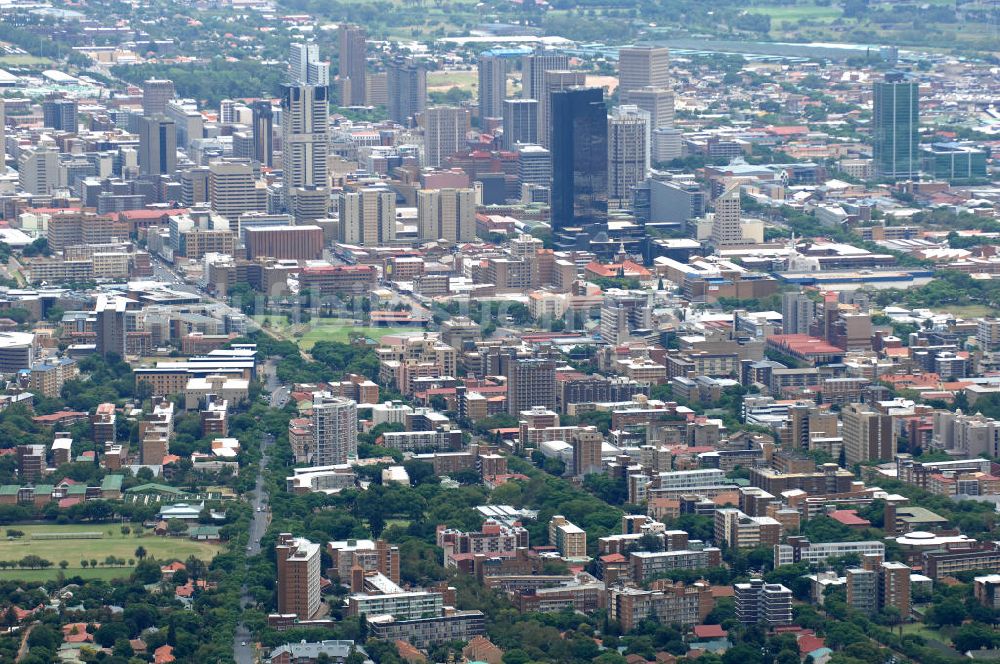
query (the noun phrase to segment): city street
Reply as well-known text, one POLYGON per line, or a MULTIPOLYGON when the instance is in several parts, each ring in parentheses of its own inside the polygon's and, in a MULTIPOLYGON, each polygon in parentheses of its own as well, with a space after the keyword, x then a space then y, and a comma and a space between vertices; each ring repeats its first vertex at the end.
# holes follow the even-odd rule
MULTIPOLYGON (((268 453, 275 440, 271 434, 264 434, 262 438, 262 455, 252 503, 253 515, 250 524, 247 551, 247 556, 257 555, 260 551, 261 538, 265 534, 270 518, 268 506, 268 496, 265 488, 264 477, 269 457, 268 453)), ((256 660, 252 636, 248 628, 241 622, 236 629, 234 639, 234 658, 237 664, 253 664, 256 660)), ((245 584, 242 589, 241 602, 241 610, 249 606, 252 602, 252 596, 245 584)))

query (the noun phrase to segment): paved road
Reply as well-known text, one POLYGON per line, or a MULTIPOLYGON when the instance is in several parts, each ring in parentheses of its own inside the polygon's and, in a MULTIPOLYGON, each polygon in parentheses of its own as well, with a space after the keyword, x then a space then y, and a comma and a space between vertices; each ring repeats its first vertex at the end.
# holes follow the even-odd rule
POLYGON ((264 384, 265 389, 270 395, 269 402, 272 407, 280 409, 284 407, 290 396, 290 387, 282 385, 278 382, 276 371, 277 362, 279 358, 271 357, 263 364, 264 384))
MULTIPOLYGON (((254 511, 250 526, 247 553, 248 557, 260 553, 260 540, 265 533, 270 519, 270 514, 267 507, 268 497, 264 482, 264 474, 269 458, 269 451, 274 442, 274 438, 269 434, 264 434, 262 441, 262 456, 259 466, 259 471, 254 492, 254 497, 251 505, 254 511)), ((256 656, 252 643, 252 636, 249 629, 241 622, 237 627, 234 638, 234 658, 237 664, 255 664, 256 656)), ((245 609, 252 604, 253 600, 248 588, 245 584, 242 589, 241 600, 241 609, 245 609)))

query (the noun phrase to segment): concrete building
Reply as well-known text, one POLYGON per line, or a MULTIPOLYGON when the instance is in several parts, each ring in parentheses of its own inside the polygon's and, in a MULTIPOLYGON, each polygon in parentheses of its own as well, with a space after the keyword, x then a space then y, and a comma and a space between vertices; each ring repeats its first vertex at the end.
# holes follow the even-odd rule
POLYGON ((770 627, 792 624, 792 591, 780 584, 768 584, 760 579, 753 579, 748 583, 739 583, 734 585, 736 613, 737 619, 744 624, 752 624, 763 623, 770 627))
POLYGON ((390 190, 371 187, 341 194, 339 204, 339 241, 346 244, 370 247, 383 247, 394 243, 396 238, 396 195, 390 190))
POLYGON ((161 115, 139 118, 139 164, 142 175, 170 175, 176 172, 177 158, 177 142, 176 127, 175 122, 161 115))
POLYGON ((587 559, 587 536, 586 531, 570 522, 564 516, 554 515, 548 524, 549 538, 549 543, 556 547, 562 557, 570 559, 587 559))
POLYGON ((472 241, 475 237, 475 192, 471 189, 441 189, 439 190, 421 190, 417 192, 418 226, 420 239, 427 241, 444 240, 451 243, 456 243, 472 241))
POLYGON ((675 113, 673 92, 669 88, 652 86, 648 86, 630 90, 627 95, 628 103, 635 106, 649 114, 651 130, 661 128, 672 127, 675 113))
POLYGON ((399 57, 389 63, 387 70, 388 106, 389 119, 400 124, 409 125, 412 118, 423 112, 426 107, 427 95, 426 72, 425 68, 411 59, 399 57))
POLYGON ((328 120, 329 108, 326 87, 309 85, 283 86, 281 99, 282 119, 282 154, 284 197, 286 205, 295 218, 296 223, 305 223, 327 216, 329 183, 328 178, 328 120))
POLYGON ((617 106, 608 118, 608 195, 609 205, 616 205, 620 207, 631 207, 634 188, 646 179, 650 169, 650 134, 652 126, 649 114, 636 106, 617 106))
POLYGON ((144 117, 151 117, 165 113, 167 104, 175 97, 175 89, 173 81, 164 79, 148 79, 142 83, 142 112, 144 117))
POLYGON ((507 78, 515 61, 509 52, 497 50, 480 53, 477 60, 478 84, 478 115, 482 126, 483 119, 502 117, 502 102, 507 96, 507 78))
POLYGON ((846 462, 849 466, 869 461, 886 461, 894 458, 896 451, 896 438, 893 428, 892 417, 858 404, 849 404, 842 410, 844 449, 846 462))
POLYGON ((669 67, 669 49, 665 47, 641 46, 620 47, 618 64, 619 76, 619 90, 623 103, 632 103, 629 93, 633 90, 649 87, 663 88, 668 87, 670 82, 669 67))
POLYGON ((470 115, 468 109, 457 107, 430 107, 420 114, 420 124, 424 130, 424 166, 438 167, 449 157, 463 150, 466 143, 466 136, 470 129, 470 115))
POLYGON ((507 377, 507 404, 509 413, 515 415, 539 406, 553 411, 556 407, 555 362, 549 359, 531 358, 526 359, 506 357, 501 357, 501 372, 507 377))
POLYGON ((279 614, 293 614, 300 620, 308 620, 318 613, 320 605, 320 574, 321 558, 320 545, 303 538, 295 538, 289 533, 281 533, 275 546, 277 573, 277 609, 279 614))
POLYGON ((534 99, 504 99, 502 103, 503 132, 502 141, 502 147, 506 150, 512 151, 516 150, 519 144, 536 144, 538 140, 538 101, 534 99))
POLYGON ((366 54, 367 47, 365 30, 357 25, 343 23, 339 27, 339 78, 341 94, 340 96, 341 106, 366 106, 367 93, 366 88, 367 79, 366 54))
POLYGON ((347 463, 349 459, 357 459, 357 404, 352 400, 333 396, 326 393, 318 392, 313 395, 313 414, 312 419, 313 441, 313 454, 312 465, 322 466, 347 463))
POLYGON ((208 186, 208 197, 212 210, 234 222, 243 214, 250 212, 265 212, 267 208, 267 194, 266 185, 255 180, 253 166, 249 161, 231 159, 212 161, 209 165, 208 186))

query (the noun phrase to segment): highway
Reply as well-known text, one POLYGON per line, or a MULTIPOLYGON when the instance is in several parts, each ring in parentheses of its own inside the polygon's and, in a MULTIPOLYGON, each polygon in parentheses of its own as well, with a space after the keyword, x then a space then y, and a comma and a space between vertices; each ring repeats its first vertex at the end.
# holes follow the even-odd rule
MULTIPOLYGON (((270 514, 268 506, 268 496, 264 482, 264 475, 269 458, 269 451, 274 442, 274 437, 270 434, 264 434, 261 443, 262 454, 253 499, 251 503, 253 510, 252 519, 250 523, 248 543, 246 552, 247 556, 257 555, 260 551, 260 542, 267 529, 270 518, 270 514)), ((252 634, 243 622, 237 625, 234 637, 234 658, 237 664, 253 664, 257 661, 253 643, 252 634)), ((246 608, 252 604, 253 600, 248 588, 244 583, 241 595, 241 610, 246 608)))

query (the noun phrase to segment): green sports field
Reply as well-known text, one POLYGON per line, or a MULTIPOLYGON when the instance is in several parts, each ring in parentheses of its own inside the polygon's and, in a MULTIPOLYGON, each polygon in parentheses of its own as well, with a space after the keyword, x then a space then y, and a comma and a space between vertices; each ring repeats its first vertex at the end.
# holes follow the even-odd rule
POLYGON ((351 321, 333 318, 326 319, 320 318, 312 320, 304 324, 290 326, 284 316, 276 315, 254 315, 254 320, 262 324, 268 320, 270 329, 282 337, 295 342, 303 351, 309 351, 317 342, 324 341, 349 343, 351 335, 362 335, 377 341, 386 335, 397 334, 418 334, 422 329, 415 327, 391 327, 354 325, 351 321))
POLYGON ((130 573, 128 568, 105 568, 102 563, 107 556, 127 559, 136 559, 135 552, 140 545, 146 550, 148 557, 159 559, 185 559, 192 555, 209 562, 220 549, 218 545, 194 541, 184 538, 169 538, 156 536, 149 532, 137 538, 134 532, 124 536, 120 531, 120 526, 115 524, 88 524, 84 525, 8 525, 0 528, 0 560, 17 561, 29 555, 36 555, 53 563, 51 568, 40 570, 0 570, 0 579, 14 578, 27 580, 44 575, 53 579, 59 570, 58 563, 63 560, 69 563, 66 575, 78 573, 106 578, 126 576, 130 573), (36 533, 57 534, 68 534, 99 531, 104 536, 100 539, 32 539, 31 535, 36 533), (95 573, 81 566, 81 560, 96 560, 101 564, 95 573), (26 534, 19 538, 6 538, 6 529, 21 530, 26 534))

